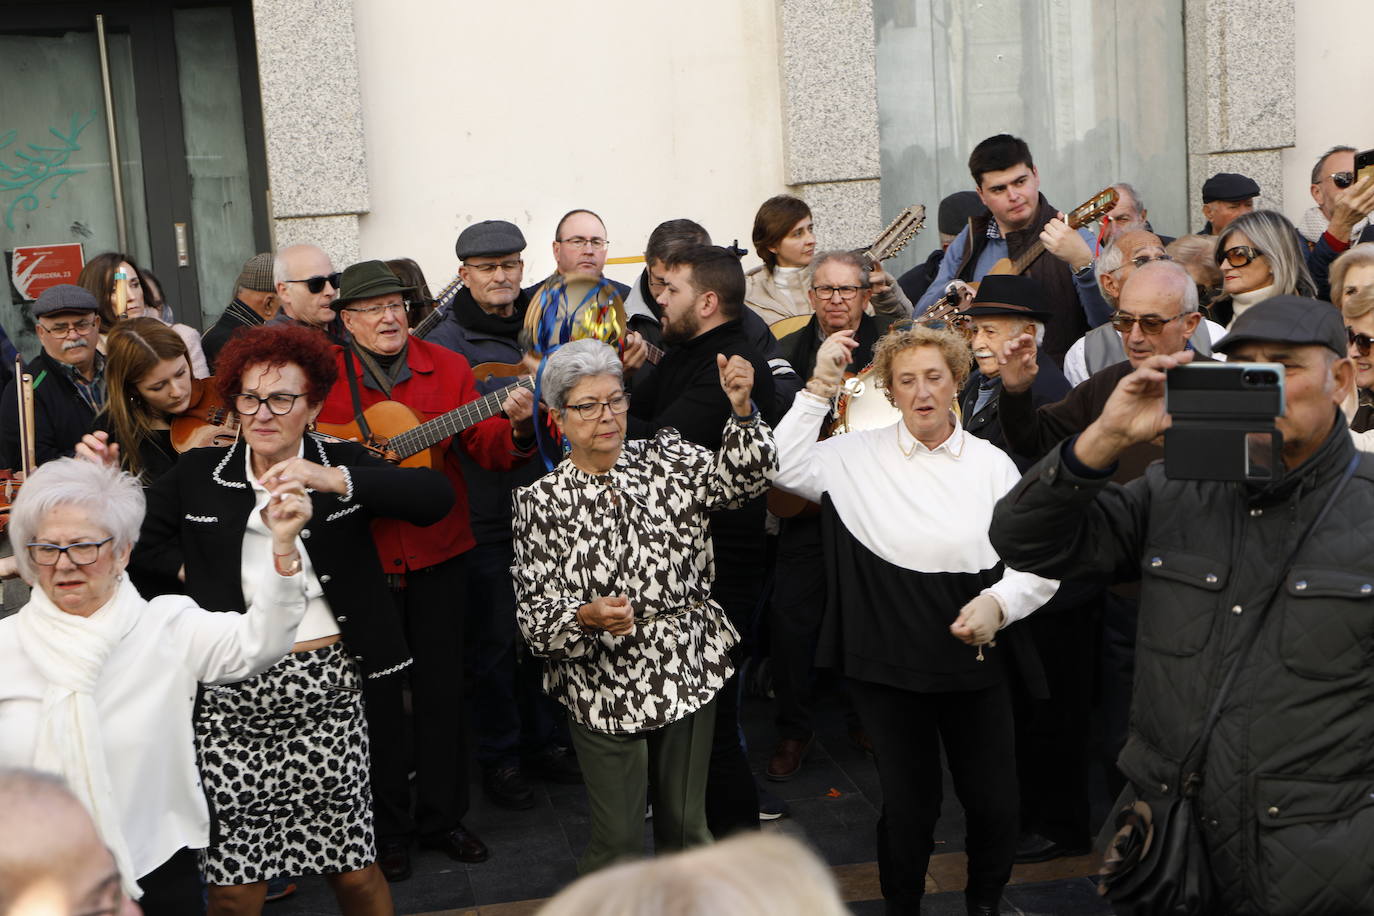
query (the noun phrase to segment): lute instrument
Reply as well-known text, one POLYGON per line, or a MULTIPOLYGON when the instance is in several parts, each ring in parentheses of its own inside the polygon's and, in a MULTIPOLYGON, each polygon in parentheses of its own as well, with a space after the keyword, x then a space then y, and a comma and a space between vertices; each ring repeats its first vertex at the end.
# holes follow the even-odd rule
POLYGON ((405 467, 441 468, 444 460, 443 450, 437 447, 440 442, 502 412, 502 403, 513 389, 522 388, 533 391, 535 382, 526 376, 513 384, 491 392, 437 417, 428 419, 409 406, 396 401, 381 401, 363 409, 363 416, 371 432, 370 438, 363 436, 360 425, 355 421, 343 424, 316 423, 316 428, 320 433, 342 440, 358 442, 374 450, 389 462, 405 467))

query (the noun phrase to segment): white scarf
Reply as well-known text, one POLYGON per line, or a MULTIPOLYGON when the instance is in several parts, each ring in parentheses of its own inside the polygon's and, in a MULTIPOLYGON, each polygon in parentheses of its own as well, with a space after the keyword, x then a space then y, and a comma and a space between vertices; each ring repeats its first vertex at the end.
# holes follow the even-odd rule
POLYGON ((126 893, 137 900, 141 893, 120 822, 118 806, 111 787, 94 691, 107 659, 120 641, 131 631, 146 603, 126 577, 122 576, 115 597, 87 618, 60 610, 41 589, 34 588, 30 600, 16 616, 20 646, 47 682, 42 702, 33 766, 38 770, 59 774, 91 815, 100 835, 116 861, 126 893))
POLYGON ((1266 300, 1277 294, 1277 286, 1272 284, 1248 292, 1235 294, 1231 297, 1233 306, 1232 324, 1228 325, 1228 330, 1241 315, 1254 305, 1266 300))

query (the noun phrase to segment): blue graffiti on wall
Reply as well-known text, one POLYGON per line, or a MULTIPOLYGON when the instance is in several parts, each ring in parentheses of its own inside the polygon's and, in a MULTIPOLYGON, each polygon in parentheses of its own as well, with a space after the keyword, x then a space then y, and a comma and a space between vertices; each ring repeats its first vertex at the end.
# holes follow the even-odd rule
MULTIPOLYGON (((80 134, 97 116, 97 110, 93 110, 82 120, 82 115, 72 114, 68 130, 64 134, 58 127, 49 128, 49 132, 59 141, 60 145, 27 144, 25 149, 15 147, 11 150, 15 163, 0 159, 0 193, 15 192, 19 194, 5 209, 5 222, 9 229, 14 230, 13 216, 17 207, 33 212, 39 205, 39 190, 45 190, 49 199, 57 199, 59 189, 69 177, 85 173, 86 169, 66 166, 69 157, 82 148, 77 141, 80 134)), ((15 145, 18 131, 12 130, 0 135, 0 153, 15 145)))

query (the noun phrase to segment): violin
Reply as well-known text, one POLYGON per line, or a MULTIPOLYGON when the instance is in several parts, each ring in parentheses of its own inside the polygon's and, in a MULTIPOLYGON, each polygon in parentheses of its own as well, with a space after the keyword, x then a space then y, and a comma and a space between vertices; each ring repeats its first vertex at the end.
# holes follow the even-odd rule
POLYGON ((180 454, 194 448, 232 445, 238 440, 240 420, 239 416, 220 396, 212 377, 193 380, 191 402, 186 411, 171 420, 171 440, 173 448, 180 454))

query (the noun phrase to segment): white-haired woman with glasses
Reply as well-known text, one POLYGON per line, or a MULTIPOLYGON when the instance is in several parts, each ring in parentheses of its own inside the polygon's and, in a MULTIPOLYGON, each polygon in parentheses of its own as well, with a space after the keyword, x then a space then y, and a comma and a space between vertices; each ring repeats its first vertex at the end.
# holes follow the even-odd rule
POLYGON ((616 352, 597 340, 577 340, 550 355, 541 377, 542 393, 571 450, 556 470, 514 494, 515 581, 520 629, 536 655, 545 658, 545 689, 568 708, 573 741, 587 786, 592 817, 592 839, 578 866, 585 873, 641 852, 647 787, 653 783, 655 847, 662 852, 709 842, 704 800, 717 694, 734 670, 728 653, 740 637, 710 593, 714 570, 707 513, 737 506, 764 493, 777 465, 772 434, 752 403, 753 368, 743 357, 717 358, 721 384, 733 408, 715 455, 666 427, 647 440, 625 441, 628 401, 616 352))
POLYGON ((1233 320, 1254 304, 1280 294, 1315 297, 1316 289, 1308 270, 1295 227, 1282 215, 1272 210, 1257 210, 1240 216, 1230 223, 1217 239, 1215 259, 1222 273, 1223 288, 1230 300, 1214 302, 1214 318, 1228 328, 1233 320))
POLYGON ((241 613, 255 595, 246 561, 264 540, 261 511, 277 481, 291 481, 307 487, 315 512, 310 526, 301 530, 295 559, 306 581, 306 610, 285 657, 266 671, 240 683, 205 691, 196 711, 195 744, 216 820, 215 840, 202 856, 212 915, 260 912, 269 880, 285 875, 323 874, 345 913, 389 916, 393 911, 387 883, 376 865, 366 716, 403 717, 399 690, 393 707, 372 695, 411 664, 411 656, 372 541, 371 521, 380 516, 429 525, 444 517, 454 501, 453 489, 437 471, 393 467, 352 442, 328 441, 307 433, 337 376, 333 347, 319 331, 295 325, 266 325, 240 331, 217 358, 219 393, 241 415, 240 441, 233 446, 192 449, 148 489, 148 511, 133 558, 133 572, 157 582, 182 575, 188 594, 204 607, 241 613))
POLYGON ((14 502, 9 527, 18 572, 34 587, 30 600, 16 615, 0 621, 0 766, 31 767, 61 775, 91 814, 118 867, 125 893, 142 899, 145 914, 203 913, 202 891, 192 850, 209 845, 210 819, 194 754, 192 711, 199 684, 228 684, 254 675, 283 658, 305 609, 305 583, 296 554, 296 538, 312 515, 312 505, 300 481, 280 480, 272 483, 262 517, 266 535, 242 563, 254 583, 254 600, 243 615, 216 614, 200 608, 191 597, 172 595, 145 600, 124 575, 145 512, 144 494, 137 480, 117 469, 77 459, 58 459, 35 470, 14 502))

